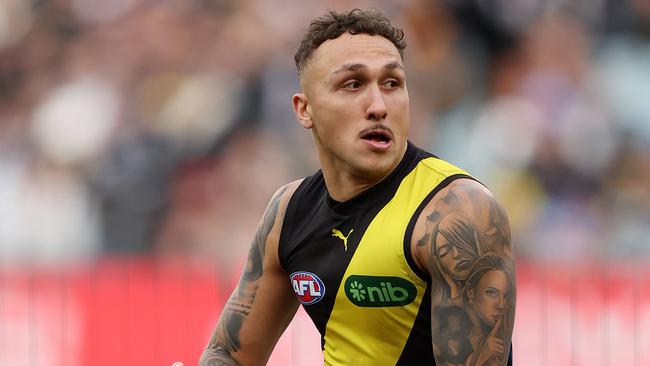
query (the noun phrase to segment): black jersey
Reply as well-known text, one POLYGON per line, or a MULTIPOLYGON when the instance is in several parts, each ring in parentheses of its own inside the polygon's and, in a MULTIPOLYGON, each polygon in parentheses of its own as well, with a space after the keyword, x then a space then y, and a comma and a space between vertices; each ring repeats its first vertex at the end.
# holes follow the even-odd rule
POLYGON ((294 291, 321 334, 325 365, 432 365, 434 358, 432 348, 431 326, 430 277, 415 266, 410 249, 411 235, 418 216, 432 196, 455 179, 469 176, 462 170, 420 149, 409 143, 404 158, 386 178, 348 201, 338 203, 329 196, 321 171, 305 179, 294 193, 288 205, 280 236, 279 255, 281 264, 289 275, 294 291))

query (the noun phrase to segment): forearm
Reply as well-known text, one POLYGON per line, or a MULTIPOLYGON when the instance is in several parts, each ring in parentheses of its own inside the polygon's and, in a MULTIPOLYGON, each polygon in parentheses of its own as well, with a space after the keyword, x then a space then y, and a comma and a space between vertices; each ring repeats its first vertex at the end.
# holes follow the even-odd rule
POLYGON ((237 361, 220 347, 214 348, 207 347, 203 353, 199 361, 199 366, 242 366, 237 361))
MULTIPOLYGON (((274 266, 278 259, 265 257, 268 243, 275 244, 276 249, 280 226, 274 227, 275 222, 282 222, 282 217, 278 218, 278 212, 282 195, 286 189, 286 185, 274 195, 257 230, 249 252, 247 264, 236 288, 225 305, 211 338, 200 359, 199 366, 235 365, 256 365, 263 364, 270 354, 275 343, 288 324, 297 306, 297 300, 284 272, 281 272, 274 266), (270 336, 278 333, 277 337, 270 336)), ((275 254, 278 249, 269 251, 275 254)))

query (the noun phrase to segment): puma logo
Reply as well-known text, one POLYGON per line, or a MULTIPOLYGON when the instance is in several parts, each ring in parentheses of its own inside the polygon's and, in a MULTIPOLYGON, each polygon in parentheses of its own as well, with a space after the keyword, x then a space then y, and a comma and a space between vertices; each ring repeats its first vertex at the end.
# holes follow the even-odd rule
POLYGON ((351 229, 347 236, 344 236, 340 230, 336 229, 332 229, 332 236, 334 236, 339 238, 342 240, 343 240, 345 251, 347 251, 347 242, 348 238, 353 231, 353 229, 351 229))

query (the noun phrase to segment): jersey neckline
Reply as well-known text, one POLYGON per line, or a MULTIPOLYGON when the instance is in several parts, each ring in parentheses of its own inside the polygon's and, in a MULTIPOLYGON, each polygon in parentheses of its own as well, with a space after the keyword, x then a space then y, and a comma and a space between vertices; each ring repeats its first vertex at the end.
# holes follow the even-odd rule
MULTIPOLYGON (((329 207, 336 212, 342 214, 351 213, 358 209, 368 205, 371 202, 385 199, 387 194, 392 190, 394 191, 400 183, 404 173, 412 164, 411 163, 416 154, 416 147, 409 141, 407 141, 407 148, 405 153, 401 160, 391 173, 382 180, 351 198, 345 201, 338 201, 332 198, 326 186, 326 200, 329 207)), ((319 171, 321 175, 323 171, 319 171)))

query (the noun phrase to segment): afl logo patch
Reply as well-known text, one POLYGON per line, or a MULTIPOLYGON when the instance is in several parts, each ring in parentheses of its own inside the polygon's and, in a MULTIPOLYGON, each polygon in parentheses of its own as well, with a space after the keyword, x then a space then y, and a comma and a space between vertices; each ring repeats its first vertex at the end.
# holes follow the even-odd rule
POLYGON ((310 305, 319 302, 324 297, 325 291, 325 286, 321 279, 316 275, 310 272, 300 271, 291 274, 290 277, 293 288, 300 302, 304 305, 310 305))

